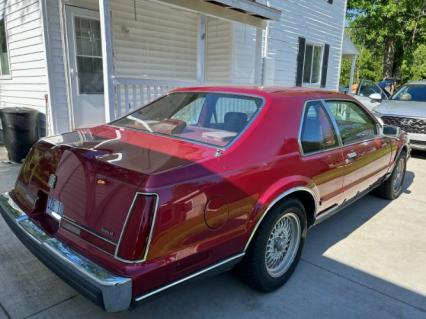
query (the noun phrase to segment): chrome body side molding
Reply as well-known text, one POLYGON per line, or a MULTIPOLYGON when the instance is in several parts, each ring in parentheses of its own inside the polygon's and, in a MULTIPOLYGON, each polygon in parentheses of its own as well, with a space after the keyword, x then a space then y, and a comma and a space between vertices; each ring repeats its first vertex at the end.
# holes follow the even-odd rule
POLYGON ((162 287, 147 293, 135 298, 135 302, 140 302, 152 296, 162 292, 173 287, 190 280, 221 267, 234 262, 237 262, 244 257, 245 253, 241 253, 231 257, 216 264, 210 266, 194 273, 190 275, 166 285, 162 286, 162 287))
POLYGON ((294 193, 299 191, 303 191, 309 193, 312 198, 314 199, 315 205, 315 209, 314 216, 318 210, 318 202, 319 202, 314 192, 310 188, 306 187, 296 187, 289 190, 288 190, 277 197, 269 204, 266 210, 261 217, 260 217, 252 231, 252 232, 245 246, 244 251, 245 252, 246 252, 257 230, 264 219, 268 213, 276 203, 277 203, 284 198, 294 193))

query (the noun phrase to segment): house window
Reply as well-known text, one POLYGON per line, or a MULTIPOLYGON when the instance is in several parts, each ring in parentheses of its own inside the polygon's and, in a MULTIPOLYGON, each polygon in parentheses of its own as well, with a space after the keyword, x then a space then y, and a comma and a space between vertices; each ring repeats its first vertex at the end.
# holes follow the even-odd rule
POLYGON ((1 48, 0 55, 0 76, 6 76, 10 75, 9 61, 8 54, 7 45, 6 32, 4 16, 0 19, 0 50, 1 48))
POLYGON ((323 48, 322 46, 306 44, 305 51, 304 63, 303 74, 303 83, 308 84, 319 85, 321 77, 321 71, 323 48))

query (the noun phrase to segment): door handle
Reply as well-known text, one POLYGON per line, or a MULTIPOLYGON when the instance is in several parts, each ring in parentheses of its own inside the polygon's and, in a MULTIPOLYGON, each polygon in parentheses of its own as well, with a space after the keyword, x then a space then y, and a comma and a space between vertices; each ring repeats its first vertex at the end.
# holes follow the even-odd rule
POLYGON ((358 154, 355 152, 350 152, 352 153, 348 153, 347 156, 348 159, 352 159, 356 158, 358 154))
POLYGON ((349 163, 353 161, 358 155, 356 152, 350 152, 352 153, 348 153, 346 156, 347 160, 347 163, 349 163))

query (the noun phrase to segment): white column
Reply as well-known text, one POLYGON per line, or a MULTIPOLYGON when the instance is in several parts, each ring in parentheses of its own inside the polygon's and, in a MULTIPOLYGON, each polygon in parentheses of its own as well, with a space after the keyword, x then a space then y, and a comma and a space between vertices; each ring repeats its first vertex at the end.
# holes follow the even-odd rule
POLYGON ((103 66, 104 95, 105 113, 105 121, 109 122, 115 118, 114 110, 114 98, 113 75, 113 59, 112 42, 111 23, 111 19, 110 0, 99 0, 100 23, 101 31, 102 46, 103 66))
POLYGON ((356 65, 357 56, 355 55, 352 56, 352 61, 350 73, 349 88, 349 93, 352 93, 352 86, 353 84, 355 71, 356 65))

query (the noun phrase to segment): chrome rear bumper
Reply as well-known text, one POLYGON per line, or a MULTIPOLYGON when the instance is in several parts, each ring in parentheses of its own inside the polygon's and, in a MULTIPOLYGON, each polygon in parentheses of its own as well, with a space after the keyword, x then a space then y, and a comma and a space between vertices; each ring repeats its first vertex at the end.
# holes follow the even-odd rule
POLYGON ((81 293, 99 305, 107 311, 112 312, 116 312, 125 310, 129 308, 132 300, 132 282, 130 278, 120 277, 113 274, 74 251, 69 247, 55 238, 50 236, 46 233, 34 223, 29 218, 17 205, 13 200, 8 193, 0 195, 0 212, 3 216, 5 220, 15 234, 34 255, 59 276, 81 293))

